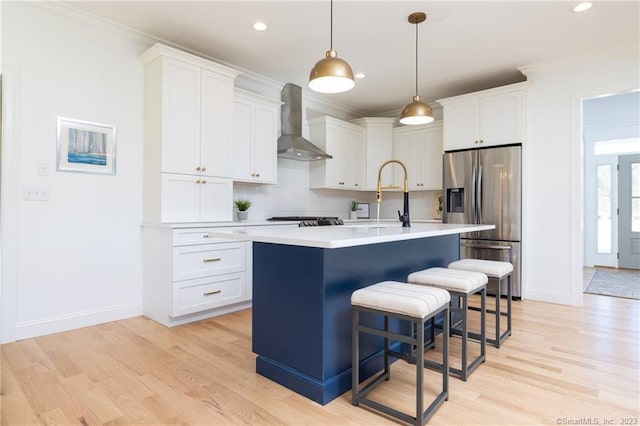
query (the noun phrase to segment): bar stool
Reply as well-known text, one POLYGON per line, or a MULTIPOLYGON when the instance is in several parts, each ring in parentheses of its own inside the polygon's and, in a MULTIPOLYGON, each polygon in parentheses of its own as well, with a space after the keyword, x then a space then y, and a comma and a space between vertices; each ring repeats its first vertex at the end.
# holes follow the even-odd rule
POLYGON ((495 314, 495 338, 486 338, 487 342, 494 345, 497 349, 512 333, 512 321, 511 317, 512 299, 512 276, 513 266, 510 262, 474 259, 463 259, 449 263, 448 268, 452 269, 479 272, 484 273, 491 280, 496 280, 496 301, 495 310, 487 310, 487 313, 495 314), (501 286, 506 279, 507 286, 507 312, 501 312, 501 286), (501 334, 501 316, 507 316, 507 327, 505 332, 501 334))
MULTIPOLYGON (((448 371, 466 381, 468 377, 486 358, 485 354, 486 300, 486 285, 488 281, 487 276, 482 273, 435 267, 411 273, 406 280, 411 284, 418 284, 431 287, 436 287, 446 290, 453 296, 457 296, 458 300, 454 306, 453 298, 450 303, 450 314, 459 313, 462 317, 460 328, 451 326, 451 334, 460 334, 462 340, 461 345, 461 369, 450 367, 448 371), (469 320, 468 316, 469 310, 469 296, 480 293, 481 299, 481 324, 479 337, 480 349, 480 354, 470 362, 467 361, 469 334, 469 320)), ((438 368, 431 365, 427 362, 427 367, 432 368, 438 368)))
MULTIPOLYGON (((448 318, 450 294, 444 290, 391 281, 384 281, 353 292, 351 298, 352 314, 353 320, 352 327, 352 404, 356 406, 362 404, 405 422, 422 426, 448 398, 448 374, 442 373, 442 390, 425 410, 424 408, 423 391, 424 358, 423 351, 425 340, 424 327, 426 322, 441 312, 448 318), (367 398, 368 394, 381 383, 390 379, 390 340, 407 343, 416 348, 414 360, 416 365, 416 413, 414 417, 388 406, 367 398), (359 369, 359 339, 360 333, 384 337, 384 370, 368 384, 360 390, 359 369), (361 311, 384 316, 384 330, 359 323, 361 311), (408 335, 389 331, 389 318, 396 318, 411 322, 411 331, 408 335), (415 337, 413 332, 416 328, 415 337)), ((442 351, 442 371, 448 371, 448 322, 444 320, 444 327, 442 351)))

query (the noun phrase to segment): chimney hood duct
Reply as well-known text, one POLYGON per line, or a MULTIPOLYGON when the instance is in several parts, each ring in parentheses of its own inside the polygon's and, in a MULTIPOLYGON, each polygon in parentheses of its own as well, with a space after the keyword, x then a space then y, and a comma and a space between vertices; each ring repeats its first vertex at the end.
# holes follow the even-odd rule
POLYGON ((284 86, 281 92, 281 98, 283 102, 281 109, 281 121, 282 133, 278 140, 278 157, 302 161, 308 161, 330 159, 333 157, 302 137, 302 120, 301 87, 287 82, 284 86))

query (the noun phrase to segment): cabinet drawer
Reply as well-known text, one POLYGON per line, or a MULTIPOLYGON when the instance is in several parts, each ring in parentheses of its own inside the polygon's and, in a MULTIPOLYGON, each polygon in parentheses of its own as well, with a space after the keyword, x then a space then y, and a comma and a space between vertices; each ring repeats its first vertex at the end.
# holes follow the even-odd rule
MULTIPOLYGON (((179 229, 173 230, 173 246, 179 246, 201 244, 207 244, 224 242, 239 241, 237 240, 233 240, 217 237, 209 237, 209 231, 215 230, 215 228, 190 228, 186 229, 179 229)), ((236 228, 226 228, 225 229, 235 230, 236 228)), ((237 228, 238 229, 245 229, 243 228, 237 228)))
POLYGON ((245 273, 231 274, 218 277, 192 280, 174 283, 174 288, 172 316, 177 316, 189 314, 240 302, 245 300, 245 273))
POLYGON ((210 276, 240 272, 245 270, 245 242, 234 242, 232 243, 224 243, 177 247, 173 247, 173 281, 179 281, 210 276))

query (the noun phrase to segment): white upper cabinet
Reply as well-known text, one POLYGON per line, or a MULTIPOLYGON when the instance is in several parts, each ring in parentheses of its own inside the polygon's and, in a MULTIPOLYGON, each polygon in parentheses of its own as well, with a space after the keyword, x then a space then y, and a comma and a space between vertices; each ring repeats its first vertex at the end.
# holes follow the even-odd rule
POLYGON ((202 69, 201 80, 201 90, 202 96, 201 100, 200 131, 200 165, 202 175, 222 177, 231 177, 233 173, 232 162, 233 127, 233 102, 234 98, 233 85, 233 79, 215 72, 202 69))
POLYGON ((233 177, 235 181, 263 183, 277 183, 277 145, 279 116, 281 102, 263 97, 236 88, 234 105, 233 152, 233 177))
MULTIPOLYGON (((410 190, 442 190, 442 184, 443 127, 441 120, 426 125, 397 127, 393 129, 393 136, 394 158, 406 165, 410 190)), ((402 167, 395 167, 395 185, 402 187, 404 178, 402 167)))
POLYGON ((527 83, 525 82, 439 100, 438 101, 443 107, 443 116, 444 128, 443 132, 444 144, 444 151, 524 142, 525 132, 525 98, 527 83))
POLYGON ((156 44, 141 55, 140 59, 145 68, 144 107, 144 220, 155 222, 231 221, 232 207, 232 140, 233 124, 234 80, 238 72, 232 69, 161 44, 156 44))
POLYGON ((324 116, 309 120, 310 138, 311 142, 332 156, 332 159, 312 161, 310 167, 310 188, 325 188, 355 190, 364 190, 365 182, 365 129, 361 126, 330 117, 324 116))
POLYGON ((224 178, 202 177, 181 174, 161 173, 162 195, 162 222, 207 222, 232 221, 232 211, 231 206, 233 194, 233 186, 231 180, 224 178))
MULTIPOLYGON (((387 161, 393 159, 393 125, 396 119, 395 118, 371 117, 366 117, 350 121, 353 123, 362 126, 365 130, 365 187, 362 189, 373 191, 377 190, 377 181, 379 168, 387 161)), ((382 170, 381 181, 382 186, 393 186, 395 181, 394 170, 394 165, 389 165, 382 170)))

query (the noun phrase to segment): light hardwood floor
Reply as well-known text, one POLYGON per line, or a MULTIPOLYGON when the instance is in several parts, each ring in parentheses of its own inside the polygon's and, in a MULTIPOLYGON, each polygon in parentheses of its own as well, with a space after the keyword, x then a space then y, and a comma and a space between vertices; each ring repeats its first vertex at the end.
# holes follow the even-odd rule
MULTIPOLYGON (((370 425, 396 423, 372 411, 351 405, 349 391, 324 407, 255 374, 255 357, 251 350, 251 310, 245 311, 170 329, 143 317, 139 317, 17 342, 1 346, 1 424, 197 424, 201 425, 264 424, 370 425)), ((514 333, 499 350, 488 345, 486 363, 473 373, 466 383, 452 377, 450 383, 450 398, 431 419, 430 424, 586 424, 622 424, 624 419, 632 419, 625 424, 637 424, 639 412, 639 301, 586 294, 581 308, 527 301, 514 303, 514 333)), ((410 411, 414 406, 413 396, 414 366, 399 361, 392 366, 392 380, 375 390, 379 397, 410 411)), ((426 372, 428 393, 435 392, 439 381, 433 372, 426 372)))

